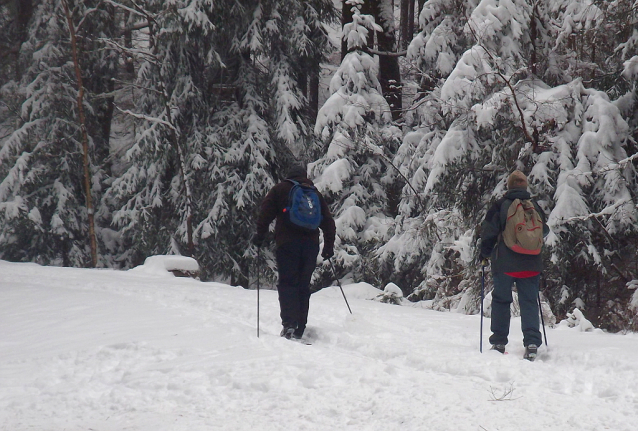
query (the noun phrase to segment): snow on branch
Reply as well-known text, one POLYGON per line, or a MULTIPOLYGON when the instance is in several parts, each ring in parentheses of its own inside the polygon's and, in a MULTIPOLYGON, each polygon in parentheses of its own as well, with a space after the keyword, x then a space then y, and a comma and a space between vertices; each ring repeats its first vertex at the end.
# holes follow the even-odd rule
POLYGON ((164 125, 177 133, 177 130, 171 123, 156 117, 147 116, 143 114, 135 113, 127 109, 125 110, 121 109, 119 106, 115 105, 116 108, 121 112, 132 116, 139 119, 145 120, 150 122, 164 125))
POLYGON ((605 208, 601 211, 597 213, 592 213, 582 216, 575 216, 564 219, 557 219, 557 221, 562 221, 563 224, 578 220, 583 221, 590 219, 613 214, 615 210, 624 205, 631 202, 630 199, 626 199, 617 202, 612 205, 605 208))

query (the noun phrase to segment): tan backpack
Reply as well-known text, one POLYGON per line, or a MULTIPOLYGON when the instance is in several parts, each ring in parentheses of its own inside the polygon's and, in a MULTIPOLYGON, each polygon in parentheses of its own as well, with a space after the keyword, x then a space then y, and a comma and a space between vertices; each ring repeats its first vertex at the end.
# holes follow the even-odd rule
POLYGON ((502 233, 502 237, 506 245, 513 251, 517 253, 529 255, 537 255, 541 253, 543 242, 543 223, 539 214, 531 200, 514 199, 508 209, 505 227, 502 233))

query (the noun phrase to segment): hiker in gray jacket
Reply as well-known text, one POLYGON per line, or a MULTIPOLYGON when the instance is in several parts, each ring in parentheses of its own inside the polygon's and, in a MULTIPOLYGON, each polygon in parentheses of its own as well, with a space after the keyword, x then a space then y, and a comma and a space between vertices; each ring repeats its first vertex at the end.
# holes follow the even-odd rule
POLYGON ((513 301, 512 286, 516 283, 521 313, 521 322, 525 352, 525 359, 534 360, 537 354, 537 350, 542 341, 539 325, 539 309, 537 300, 539 291, 540 274, 544 268, 540 250, 543 237, 549 233, 544 212, 532 198, 527 189, 528 185, 527 176, 518 170, 510 174, 507 181, 507 191, 504 197, 497 201, 489 210, 481 226, 481 256, 485 259, 491 259, 494 288, 492 294, 491 336, 489 340, 492 345, 492 349, 504 353, 508 340, 510 321, 510 306, 513 301), (508 215, 515 211, 509 207, 517 198, 519 203, 527 201, 531 211, 530 200, 539 217, 540 225, 537 235, 541 233, 539 250, 517 252, 507 245, 504 239, 508 215))

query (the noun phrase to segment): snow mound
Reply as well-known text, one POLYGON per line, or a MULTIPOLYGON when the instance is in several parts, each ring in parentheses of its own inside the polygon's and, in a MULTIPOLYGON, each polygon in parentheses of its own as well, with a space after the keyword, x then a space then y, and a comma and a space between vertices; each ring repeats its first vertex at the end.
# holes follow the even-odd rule
POLYGON ((388 283, 385 287, 383 293, 379 294, 375 299, 381 302, 390 304, 401 305, 403 301, 403 293, 399 287, 394 283, 388 283))
POLYGON ((190 257, 174 255, 154 255, 146 258, 144 264, 131 269, 130 271, 139 272, 150 275, 167 276, 173 276, 177 273, 195 273, 199 272, 199 266, 196 260, 190 257))
POLYGON ((374 299, 380 293, 379 289, 378 289, 370 284, 363 282, 358 283, 348 284, 343 286, 344 291, 348 298, 361 299, 374 299))
POLYGON ((582 332, 586 332, 601 331, 596 329, 592 323, 587 319, 585 317, 581 310, 576 307, 573 312, 567 314, 567 319, 560 322, 559 327, 575 328, 582 332))

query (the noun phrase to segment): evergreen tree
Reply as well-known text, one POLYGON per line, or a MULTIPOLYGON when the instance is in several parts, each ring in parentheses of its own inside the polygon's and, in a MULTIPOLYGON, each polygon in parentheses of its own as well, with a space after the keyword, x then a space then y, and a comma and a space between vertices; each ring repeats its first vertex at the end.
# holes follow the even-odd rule
MULTIPOLYGON (((210 151, 207 158, 206 178, 213 184, 206 195, 202 195, 203 209, 196 233, 201 245, 201 257, 210 273, 230 278, 231 283, 249 287, 250 273, 255 271, 255 249, 248 243, 254 231, 254 219, 261 200, 294 160, 307 161, 312 151, 311 130, 308 123, 313 116, 309 103, 314 90, 304 74, 318 74, 319 61, 322 57, 321 50, 328 44, 328 38, 320 23, 333 18, 334 12, 330 2, 323 0, 309 2, 296 1, 282 2, 275 1, 245 2, 243 10, 229 8, 219 13, 226 24, 217 27, 225 31, 214 42, 218 46, 217 51, 226 64, 232 64, 232 73, 227 74, 225 83, 236 90, 234 99, 215 106, 208 131, 210 151), (300 67, 310 64, 307 71, 300 67), (233 43, 224 44, 228 39, 233 43)), ((267 252, 268 279, 274 279, 273 255, 267 252)))
MULTIPOLYGON (((161 1, 147 1, 143 8, 137 5, 134 9, 139 19, 148 23, 146 49, 137 48, 133 49, 123 48, 128 56, 138 55, 135 108, 124 112, 137 119, 135 142, 126 153, 129 168, 113 182, 104 198, 105 207, 113 208, 113 213, 103 212, 102 217, 111 218, 124 236, 123 244, 129 252, 119 259, 130 265, 140 264, 147 256, 155 254, 194 254, 194 218, 196 201, 194 185, 199 171, 204 165, 207 97, 204 90, 206 82, 205 74, 218 60, 214 50, 207 39, 215 28, 209 17, 213 12, 213 3, 205 1, 195 3, 186 1, 168 5, 161 1)), ((118 7, 134 10, 121 3, 118 7)))
MULTIPOLYGON (((417 287, 417 298, 438 298, 455 297, 464 304, 476 304, 477 291, 468 290, 460 280, 471 280, 476 272, 473 266, 473 228, 480 222, 489 204, 504 192, 504 180, 511 169, 521 169, 529 174, 531 191, 549 215, 549 223, 554 231, 547 241, 554 263, 570 262, 548 271, 548 286, 577 274, 583 288, 571 290, 577 295, 596 293, 592 286, 584 281, 593 277, 577 269, 592 268, 605 278, 613 266, 608 256, 623 234, 632 236, 635 229, 635 186, 633 170, 626 162, 620 170, 618 163, 627 158, 627 126, 619 111, 603 92, 588 89, 571 73, 556 74, 554 70, 564 70, 570 58, 561 36, 575 19, 592 28, 602 19, 589 8, 570 2, 534 3, 485 1, 474 5, 443 1, 426 1, 420 19, 423 31, 410 45, 409 56, 422 70, 425 84, 415 112, 415 132, 407 134, 395 160, 420 198, 407 185, 395 226, 395 237, 379 251, 384 259, 393 261, 395 271, 420 271, 425 278, 417 287), (451 14, 470 17, 460 34, 461 25, 451 14), (435 232, 425 227, 440 218, 444 220, 435 232), (546 77, 558 87, 551 88, 538 77, 546 77), (424 213, 415 213, 417 206, 424 206, 424 213)), ((598 294, 599 302, 610 295, 598 294)), ((575 65, 573 70, 582 72, 582 67, 575 65)))
MULTIPOLYGON (((87 129, 89 153, 88 180, 83 169, 83 141, 78 108, 78 94, 83 88, 79 87, 72 57, 71 36, 62 3, 58 0, 45 0, 35 4, 28 22, 25 41, 20 47, 16 70, 20 70, 19 80, 11 80, 1 87, 3 99, 9 101, 7 113, 11 123, 11 133, 3 137, 0 152, 0 210, 5 221, 0 229, 0 258, 19 261, 34 261, 46 264, 85 266, 91 262, 88 234, 88 218, 86 190, 83 186, 86 179, 91 187, 91 194, 98 193, 100 185, 93 160, 93 129, 87 129)), ((81 25, 81 19, 92 5, 87 2, 72 4, 73 14, 71 20, 83 42, 77 49, 83 52, 95 48, 90 27, 81 25)), ((91 117, 93 111, 89 101, 84 99, 82 105, 91 117)), ((80 63, 79 75, 85 74, 84 64, 80 63)))
POLYGON ((390 168, 386 160, 386 152, 392 153, 397 130, 390 127, 391 116, 388 104, 380 93, 380 86, 377 79, 378 69, 377 63, 365 50, 369 31, 382 31, 370 15, 361 14, 361 0, 349 0, 343 7, 351 7, 353 13, 352 22, 343 26, 343 39, 347 41, 348 53, 343 59, 330 84, 331 95, 320 110, 314 130, 328 146, 325 155, 311 165, 311 172, 317 186, 331 202, 337 228, 337 237, 335 245, 335 260, 342 271, 349 272, 357 279, 368 279, 376 272, 366 259, 384 238, 387 224, 387 194, 384 180, 390 168))

